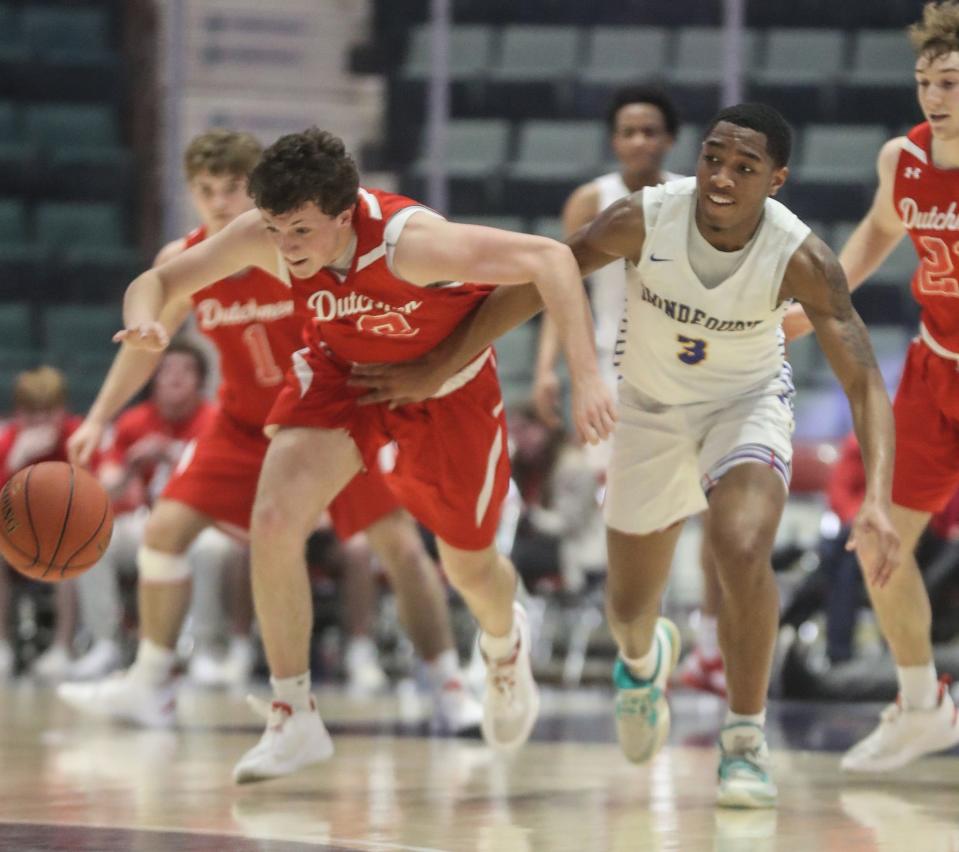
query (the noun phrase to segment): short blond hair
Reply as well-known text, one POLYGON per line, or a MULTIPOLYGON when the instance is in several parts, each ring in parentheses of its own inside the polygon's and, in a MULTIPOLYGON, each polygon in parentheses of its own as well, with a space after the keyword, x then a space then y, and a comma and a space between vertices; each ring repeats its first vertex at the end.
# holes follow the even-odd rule
POLYGON ((33 412, 41 412, 52 411, 65 405, 67 400, 68 386, 64 374, 57 368, 45 365, 18 373, 14 385, 14 404, 17 409, 33 412))
POLYGON ((224 129, 212 129, 197 136, 189 143, 184 155, 184 168, 187 179, 191 180, 203 171, 216 176, 228 175, 247 178, 259 160, 263 149, 258 140, 249 133, 224 129))
POLYGON ((929 2, 924 6, 922 19, 908 28, 908 37, 918 56, 931 60, 959 50, 959 3, 955 0, 943 0, 943 2, 929 2))

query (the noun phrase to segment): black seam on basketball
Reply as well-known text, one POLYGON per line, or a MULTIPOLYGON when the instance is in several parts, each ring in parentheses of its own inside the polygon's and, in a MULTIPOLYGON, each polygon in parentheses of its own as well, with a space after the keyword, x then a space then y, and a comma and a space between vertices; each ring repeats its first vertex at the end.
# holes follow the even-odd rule
MULTIPOLYGON (((6 545, 10 547, 11 550, 15 551, 27 559, 34 559, 36 562, 36 557, 31 557, 31 555, 16 544, 7 536, 2 527, 0 527, 0 532, 6 545)), ((4 493, 6 492, 9 485, 9 481, 0 491, 0 502, 2 502, 4 493)))
POLYGON ((34 539, 36 550, 35 554, 32 558, 32 562, 25 568, 32 568, 39 562, 40 550, 40 544, 33 521, 29 497, 29 482, 35 468, 32 465, 27 472, 24 482, 24 503, 31 532, 34 539))
MULTIPOLYGON (((73 558, 86 547, 96 538, 103 526, 108 514, 110 505, 109 497, 105 495, 104 500, 104 508, 101 520, 95 530, 86 541, 73 552, 64 562, 61 571, 61 576, 63 576, 65 571, 75 567, 79 568, 81 566, 75 566, 71 565, 73 558)), ((83 566, 84 568, 93 563, 91 562, 83 566)), ((98 561, 100 557, 93 561, 98 561)))
MULTIPOLYGON (((69 521, 72 508, 72 502, 74 494, 75 477, 75 473, 73 465, 69 465, 70 475, 70 485, 67 503, 58 541, 54 551, 50 558, 48 566, 40 577, 45 577, 48 571, 55 566, 55 560, 61 546, 69 521)), ((61 579, 63 575, 62 567, 60 571, 61 579)))

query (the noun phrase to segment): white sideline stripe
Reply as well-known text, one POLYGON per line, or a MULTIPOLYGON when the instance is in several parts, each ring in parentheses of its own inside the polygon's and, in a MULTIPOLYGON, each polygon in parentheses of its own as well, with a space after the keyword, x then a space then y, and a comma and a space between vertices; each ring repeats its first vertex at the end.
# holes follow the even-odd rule
POLYGON ((314 374, 304 357, 304 353, 308 352, 309 348, 304 348, 294 352, 292 356, 293 369, 300 386, 300 393, 302 399, 311 385, 314 374))
POLYGON ((917 159, 924 164, 928 164, 928 158, 926 152, 905 136, 903 144, 903 149, 907 151, 917 159))
POLYGON ((382 211, 379 203, 376 197, 363 188, 359 188, 358 191, 359 196, 363 199, 369 209, 371 218, 381 220, 382 218, 382 211))
POLYGON ((386 255, 387 251, 387 246, 385 241, 360 257, 357 262, 356 268, 356 272, 361 271, 373 263, 380 258, 386 255))
POLYGON ((491 447, 487 463, 485 479, 477 500, 475 518, 476 527, 480 527, 488 509, 495 479, 496 468, 503 449, 503 434, 501 428, 497 428, 496 436, 491 447))

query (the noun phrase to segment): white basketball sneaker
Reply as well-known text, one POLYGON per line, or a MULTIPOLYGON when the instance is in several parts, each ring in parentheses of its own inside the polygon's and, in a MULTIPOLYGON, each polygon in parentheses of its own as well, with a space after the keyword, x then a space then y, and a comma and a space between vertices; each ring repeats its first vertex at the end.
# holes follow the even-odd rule
POLYGON ((333 742, 316 708, 315 700, 310 696, 310 711, 295 711, 286 703, 274 700, 270 703, 251 695, 246 698, 256 713, 266 718, 266 729, 258 744, 244 754, 233 769, 234 783, 241 784, 267 780, 291 774, 307 766, 327 760, 334 754, 333 742))
POLYGON ((89 716, 131 723, 142 727, 163 728, 172 726, 176 719, 176 706, 177 682, 173 678, 155 686, 131 669, 99 681, 87 682, 63 683, 57 687, 57 695, 65 703, 89 716))
POLYGON ((719 741, 721 755, 718 772, 719 783, 717 794, 717 804, 722 807, 741 808, 769 808, 775 806, 779 792, 771 776, 771 761, 763 730, 757 725, 749 723, 735 723, 725 726, 721 731, 719 741))
POLYGON ((121 649, 116 641, 109 639, 100 639, 95 641, 88 651, 72 663, 68 671, 68 680, 86 681, 103 678, 121 666, 122 660, 121 649))
POLYGON ((520 747, 529 738, 538 715, 540 702, 538 689, 533 677, 530 659, 530 634, 525 610, 518 602, 514 602, 514 620, 518 627, 519 638, 514 653, 502 660, 486 660, 486 684, 483 699, 483 714, 481 730, 486 743, 495 749, 508 750, 520 747))
POLYGON ((645 681, 635 677, 621 658, 617 656, 612 677, 616 688, 615 714, 618 740, 622 751, 631 762, 642 763, 651 759, 663 745, 670 730, 670 712, 665 692, 670 676, 679 659, 681 644, 679 631, 673 622, 661 617, 657 622, 653 639, 657 649, 657 664, 653 676, 645 681))
POLYGON ((449 678, 433 695, 433 714, 431 720, 431 729, 438 733, 460 735, 480 732, 483 716, 483 707, 459 677, 449 678))
POLYGON ((948 679, 944 678, 940 681, 937 706, 930 710, 903 709, 899 700, 883 709, 878 727, 845 754, 840 763, 841 769, 852 772, 882 772, 897 769, 924 755, 949 749, 959 743, 959 724, 956 719, 959 713, 947 688, 948 679))

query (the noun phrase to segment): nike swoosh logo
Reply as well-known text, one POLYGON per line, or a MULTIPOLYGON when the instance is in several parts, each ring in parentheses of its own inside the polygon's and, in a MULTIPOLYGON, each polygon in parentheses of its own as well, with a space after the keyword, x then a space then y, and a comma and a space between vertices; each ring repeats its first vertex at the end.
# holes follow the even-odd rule
POLYGON ((672 259, 657 257, 654 254, 650 255, 650 260, 654 262, 671 262, 672 259))

